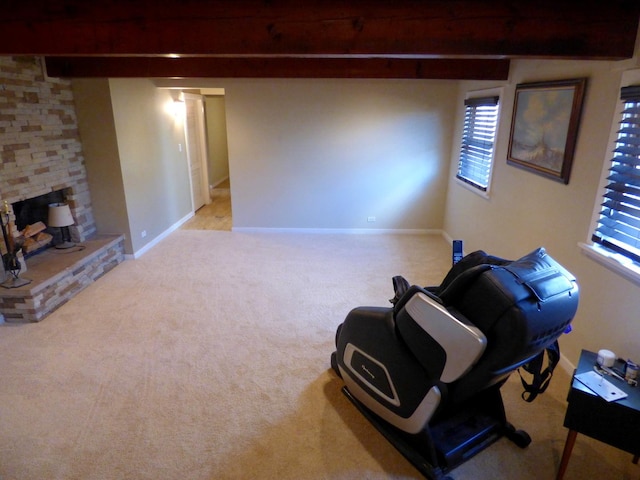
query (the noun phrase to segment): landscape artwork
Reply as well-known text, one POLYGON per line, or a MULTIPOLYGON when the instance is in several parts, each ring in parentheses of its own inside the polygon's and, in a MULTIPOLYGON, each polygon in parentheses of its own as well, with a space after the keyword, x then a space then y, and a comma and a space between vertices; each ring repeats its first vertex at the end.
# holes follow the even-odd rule
POLYGON ((508 156, 508 163, 523 167, 552 178, 568 183, 576 136, 584 85, 583 81, 566 81, 524 85, 517 85, 508 156))

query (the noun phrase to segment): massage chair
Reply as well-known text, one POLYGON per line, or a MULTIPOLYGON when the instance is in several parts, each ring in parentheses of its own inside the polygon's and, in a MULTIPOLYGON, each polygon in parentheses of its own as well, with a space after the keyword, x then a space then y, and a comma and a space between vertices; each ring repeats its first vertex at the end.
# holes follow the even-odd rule
POLYGON ((531 400, 546 388, 553 368, 558 359, 557 338, 568 330, 577 309, 579 294, 575 277, 548 255, 542 247, 514 262, 477 251, 464 257, 454 265, 438 287, 411 286, 401 275, 393 279, 395 294, 391 307, 359 307, 352 310, 336 331, 336 350, 331 357, 331 366, 344 382, 343 392, 366 418, 428 479, 450 479, 448 472, 505 435, 523 449, 532 441, 525 431, 516 429, 507 421, 500 389, 512 372, 519 369, 525 388, 523 399, 531 400), (544 372, 539 372, 545 353, 556 352, 543 362, 549 365, 544 372), (523 379, 533 373, 536 381, 529 384, 523 379))

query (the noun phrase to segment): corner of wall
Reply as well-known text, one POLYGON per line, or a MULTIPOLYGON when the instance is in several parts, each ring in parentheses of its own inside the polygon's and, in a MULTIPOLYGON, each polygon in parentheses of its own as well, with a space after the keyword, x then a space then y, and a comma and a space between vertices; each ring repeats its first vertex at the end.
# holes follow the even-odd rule
POLYGON ((125 198, 122 173, 111 99, 110 85, 108 79, 77 79, 72 81, 72 86, 75 96, 79 130, 85 151, 85 160, 87 171, 87 178, 91 192, 95 221, 99 233, 125 233, 125 253, 132 252, 131 236, 125 198))

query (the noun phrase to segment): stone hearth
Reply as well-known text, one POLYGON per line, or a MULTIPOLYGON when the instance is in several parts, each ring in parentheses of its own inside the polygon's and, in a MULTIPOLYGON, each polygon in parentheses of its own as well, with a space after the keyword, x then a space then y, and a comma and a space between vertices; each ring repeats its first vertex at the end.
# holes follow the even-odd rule
POLYGON ((83 249, 74 248, 70 250, 49 249, 27 260, 29 269, 19 276, 32 280, 29 284, 21 287, 8 289, 0 287, 0 311, 8 322, 38 322, 124 260, 124 235, 97 235, 82 243, 83 249))

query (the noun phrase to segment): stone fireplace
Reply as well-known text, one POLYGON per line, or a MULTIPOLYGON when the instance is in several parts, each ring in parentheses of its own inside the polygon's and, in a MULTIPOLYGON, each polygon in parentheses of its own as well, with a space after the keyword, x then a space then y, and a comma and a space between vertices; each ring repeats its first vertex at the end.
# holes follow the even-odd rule
MULTIPOLYGON (((45 77, 40 58, 30 57, 0 57, 0 201, 8 207, 13 236, 25 228, 25 222, 35 222, 30 214, 46 218, 47 203, 66 202, 70 207, 75 224, 70 229, 74 241, 91 243, 90 251, 95 246, 92 241, 97 235, 94 219, 70 81, 45 77)), ((0 288, 0 311, 7 320, 39 320, 45 314, 69 298, 68 291, 57 300, 48 295, 46 308, 32 305, 22 308, 21 303, 33 302, 34 290, 51 289, 51 277, 60 283, 59 273, 53 272, 29 271, 37 267, 41 270, 44 259, 34 260, 42 255, 36 255, 32 263, 29 258, 23 261, 25 271, 38 280, 28 286, 9 290, 0 288), (21 311, 29 312, 23 316, 21 311)), ((110 246, 111 251, 107 264, 112 266, 123 260, 123 241, 112 245, 110 240, 98 242, 110 246)), ((59 267, 66 269, 86 263, 78 256, 75 263, 59 267)), ((6 254, 5 242, 0 242, 0 253, 6 254)), ((102 258, 102 252, 93 252, 91 257, 102 258)), ((93 266, 93 270, 103 273, 104 268, 93 266)), ((90 274, 93 280, 97 274, 90 274)))
POLYGON ((66 80, 45 78, 38 58, 0 57, 0 147, 0 152, 2 159, 0 181, 0 198, 11 205, 43 195, 62 190, 65 200, 69 204, 76 223, 76 233, 81 241, 96 233, 78 129, 70 82, 66 80))
MULTIPOLYGON (((75 186, 71 185, 34 196, 25 198, 20 195, 19 200, 11 202, 11 199, 4 198, 1 208, 3 213, 8 209, 8 228, 10 234, 23 240, 25 235, 29 237, 27 230, 35 225, 41 225, 42 230, 39 234, 45 234, 51 239, 41 245, 26 245, 20 253, 21 257, 25 259, 42 251, 47 248, 60 243, 62 235, 60 229, 49 227, 48 222, 49 205, 55 203, 68 203, 75 222, 69 229, 73 242, 82 242, 96 233, 93 223, 88 194, 84 197, 88 200, 86 205, 78 205, 78 196, 74 194, 75 186), (83 211, 88 212, 83 215, 78 213, 83 211)), ((6 254, 6 245, 0 245, 0 251, 6 254)), ((23 268, 27 270, 28 264, 23 264, 23 268)), ((32 181, 37 181, 37 177, 32 177, 32 181)))
MULTIPOLYGON (((62 235, 60 229, 51 227, 48 222, 49 210, 49 205, 52 204, 64 203, 70 189, 62 189, 11 204, 15 221, 15 228, 22 236, 25 242, 22 248, 22 252, 25 259, 42 252, 44 249, 49 248, 62 242, 62 235)), ((72 237, 76 242, 79 241, 75 225, 69 228, 72 237)))

